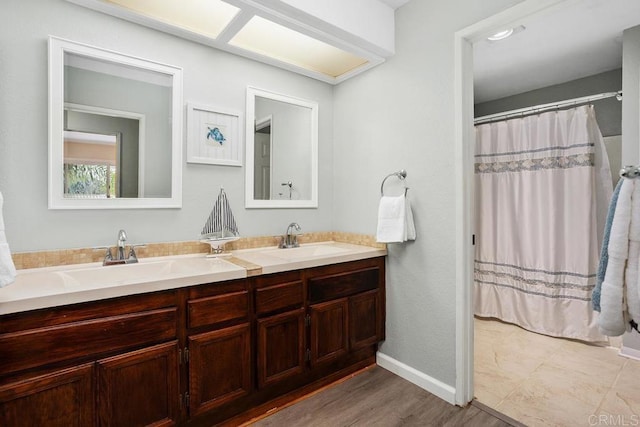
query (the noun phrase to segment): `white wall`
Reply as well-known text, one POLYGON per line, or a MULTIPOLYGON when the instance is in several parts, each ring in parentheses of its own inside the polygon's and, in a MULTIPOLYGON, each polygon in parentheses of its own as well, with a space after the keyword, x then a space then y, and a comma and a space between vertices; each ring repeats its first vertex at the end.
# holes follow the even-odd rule
POLYGON ((306 232, 332 230, 332 157, 333 88, 324 83, 181 39, 121 20, 60 0, 3 0, 0 16, 0 190, 4 196, 4 216, 8 241, 14 252, 61 248, 88 247, 115 243, 118 229, 126 228, 130 242, 154 242, 190 240, 198 237, 221 185, 225 187, 242 236, 283 234, 287 224, 293 221, 299 222, 306 232), (248 85, 319 102, 319 155, 320 175, 327 178, 319 181, 319 209, 275 210, 244 210, 244 168, 183 163, 183 209, 139 210, 50 211, 47 207, 47 40, 48 34, 182 67, 184 71, 184 100, 241 111, 245 109, 246 89, 248 85))
POLYGON ((386 174, 406 168, 418 237, 415 242, 401 245, 390 245, 387 266, 387 309, 386 340, 380 350, 386 355, 448 385, 455 386, 455 265, 454 122, 454 32, 519 2, 515 0, 494 0, 479 2, 456 0, 427 1, 413 0, 396 11, 396 55, 383 64, 336 87, 334 110, 334 229, 375 234, 380 182, 386 174))

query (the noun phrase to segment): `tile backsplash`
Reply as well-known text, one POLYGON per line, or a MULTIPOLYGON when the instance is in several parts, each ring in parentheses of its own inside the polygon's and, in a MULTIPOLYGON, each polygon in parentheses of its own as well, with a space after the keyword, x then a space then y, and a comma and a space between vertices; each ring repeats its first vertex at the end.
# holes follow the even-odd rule
MULTIPOLYGON (((89 248, 78 248, 31 252, 12 253, 12 257, 17 269, 23 269, 97 262, 103 261, 105 249, 89 248)), ((193 254, 209 252, 210 245, 197 241, 177 241, 179 242, 151 243, 135 249, 139 258, 193 254)), ((386 245, 376 242, 375 236, 352 233, 330 231, 332 232, 315 232, 300 234, 298 240, 301 244, 328 241, 334 241, 382 248, 386 245)), ((274 246, 279 243, 281 236, 260 236, 256 237, 243 237, 236 241, 227 244, 225 250, 235 250, 274 246)))

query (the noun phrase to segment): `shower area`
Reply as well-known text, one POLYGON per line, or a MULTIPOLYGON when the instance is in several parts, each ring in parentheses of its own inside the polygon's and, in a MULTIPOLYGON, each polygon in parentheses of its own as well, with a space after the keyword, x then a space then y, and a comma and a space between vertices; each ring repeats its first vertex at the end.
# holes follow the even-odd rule
POLYGON ((527 425, 587 425, 590 414, 615 413, 634 415, 639 409, 634 401, 627 399, 626 379, 640 373, 640 362, 618 356, 622 339, 603 336, 597 328, 598 313, 592 308, 592 294, 596 281, 604 225, 613 189, 618 180, 621 160, 621 89, 622 72, 618 69, 530 93, 476 105, 475 142, 475 256, 474 265, 475 363, 474 372, 475 396, 478 401, 527 425), (558 92, 570 95, 559 101, 534 103, 530 99, 547 100, 558 99, 558 92), (632 409, 618 407, 622 401, 633 402, 632 409))
POLYGON ((526 330, 550 336, 593 342, 604 342, 608 339, 599 333, 596 323, 598 313, 592 310, 591 295, 595 285, 602 236, 613 185, 609 157, 596 117, 595 100, 620 97, 620 93, 613 91, 476 118, 475 177, 476 211, 476 249, 474 271, 474 290, 475 314, 480 317, 493 318, 520 326, 526 330))
POLYGON ((611 338, 601 334, 597 323, 608 318, 594 310, 592 294, 596 286, 605 224, 613 190, 618 182, 622 159, 629 164, 638 163, 637 145, 638 65, 640 61, 640 3, 629 0, 584 0, 576 2, 562 2, 557 8, 517 19, 518 25, 505 40, 483 38, 473 43, 475 141, 474 146, 474 275, 472 284, 474 324, 474 396, 478 401, 529 426, 591 425, 594 416, 616 415, 625 423, 640 417, 640 399, 637 394, 637 379, 640 374, 640 335, 634 332, 611 338))

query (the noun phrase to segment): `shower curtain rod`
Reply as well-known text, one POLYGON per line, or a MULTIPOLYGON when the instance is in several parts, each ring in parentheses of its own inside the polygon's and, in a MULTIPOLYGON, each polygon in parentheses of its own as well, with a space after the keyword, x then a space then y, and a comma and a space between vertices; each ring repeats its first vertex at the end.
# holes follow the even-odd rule
POLYGON ((557 102, 516 109, 504 112, 479 117, 474 119, 474 124, 480 124, 508 119, 508 118, 526 116, 524 115, 534 114, 550 110, 574 106, 608 98, 615 97, 621 101, 622 99, 622 91, 615 92, 609 92, 575 98, 557 102))

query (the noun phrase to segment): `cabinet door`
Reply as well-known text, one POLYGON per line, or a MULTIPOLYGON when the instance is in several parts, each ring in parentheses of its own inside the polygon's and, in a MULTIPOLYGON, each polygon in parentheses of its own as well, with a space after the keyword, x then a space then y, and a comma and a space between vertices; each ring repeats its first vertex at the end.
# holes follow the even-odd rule
POLYGON ((215 331, 204 333, 189 337, 189 378, 190 400, 190 415, 194 416, 227 403, 237 398, 247 395, 251 390, 251 377, 250 328, 248 323, 215 331))
POLYGON ((257 326, 258 336, 257 362, 258 378, 258 386, 262 387, 286 380, 293 376, 303 373, 305 360, 304 359, 305 348, 304 337, 304 308, 292 311, 258 320, 257 326))
POLYGON ((376 290, 349 297, 349 308, 350 326, 349 330, 350 342, 350 349, 354 350, 374 344, 382 339, 382 323, 380 311, 380 300, 378 291, 376 290))
POLYGON ((311 326, 310 337, 311 363, 313 366, 334 360, 346 354, 348 350, 348 326, 347 298, 342 298, 337 300, 310 306, 311 326))
POLYGON ((22 426, 68 427, 73 426, 81 427, 95 425, 93 371, 93 364, 89 364, 59 371, 30 379, 9 384, 0 387, 0 425, 5 427, 22 426))
POLYGON ((173 425, 178 421, 179 403, 177 340, 172 342, 151 347, 98 361, 98 420, 100 426, 117 426, 128 427, 152 425, 157 426, 166 426, 173 425))

